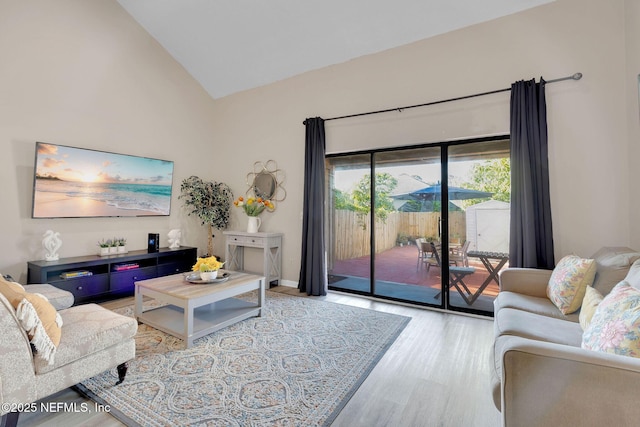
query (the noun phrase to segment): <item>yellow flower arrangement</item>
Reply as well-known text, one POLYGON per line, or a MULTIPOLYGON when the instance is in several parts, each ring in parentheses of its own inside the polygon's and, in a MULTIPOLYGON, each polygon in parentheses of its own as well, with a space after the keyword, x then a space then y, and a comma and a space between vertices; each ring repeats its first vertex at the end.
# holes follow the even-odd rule
POLYGON ((233 202, 236 207, 241 207, 245 210, 246 215, 255 217, 258 216, 266 209, 271 212, 275 209, 275 205, 269 200, 262 199, 261 197, 253 198, 255 197, 250 197, 245 201, 243 197, 240 197, 233 202))
POLYGON ((196 264, 192 266, 192 271, 198 271, 203 272, 216 271, 224 266, 224 262, 219 262, 215 256, 211 256, 204 258, 198 258, 196 264))

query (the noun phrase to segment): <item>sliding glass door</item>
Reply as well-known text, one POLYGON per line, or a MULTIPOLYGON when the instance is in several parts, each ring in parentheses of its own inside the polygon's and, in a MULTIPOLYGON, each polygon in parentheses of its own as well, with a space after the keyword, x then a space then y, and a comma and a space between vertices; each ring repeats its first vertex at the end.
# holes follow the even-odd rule
POLYGON ((448 188, 449 210, 448 214, 449 270, 449 307, 472 311, 492 313, 494 300, 499 290, 498 281, 498 272, 508 265, 510 210, 510 183, 509 140, 490 141, 450 145, 447 151, 448 188))
POLYGON ((497 255, 492 258, 485 253, 503 253, 508 251, 508 189, 510 184, 508 167, 509 139, 502 137, 489 139, 435 144, 427 146, 328 156, 326 160, 328 182, 327 255, 330 289, 356 293, 395 300, 472 312, 492 312, 492 302, 497 292, 497 273, 503 260, 497 255))
POLYGON ((438 243, 441 230, 440 194, 420 195, 419 191, 439 182, 441 174, 441 147, 424 147, 422 148, 328 157, 327 162, 329 213, 328 227, 329 232, 328 271, 330 289, 358 293, 392 299, 442 307, 441 269, 432 248, 438 243))
POLYGON ((376 182, 374 203, 375 209, 373 217, 375 234, 374 273, 374 295, 398 300, 438 306, 442 306, 441 273, 434 251, 434 243, 437 251, 441 229, 440 194, 424 191, 438 185, 441 175, 441 146, 373 153, 373 168, 376 182))
POLYGON ((327 159, 328 199, 328 218, 327 223, 329 232, 327 240, 328 252, 327 263, 329 288, 364 294, 371 294, 371 273, 372 263, 371 259, 370 196, 362 187, 367 187, 370 180, 370 154, 353 155, 336 157, 327 159))

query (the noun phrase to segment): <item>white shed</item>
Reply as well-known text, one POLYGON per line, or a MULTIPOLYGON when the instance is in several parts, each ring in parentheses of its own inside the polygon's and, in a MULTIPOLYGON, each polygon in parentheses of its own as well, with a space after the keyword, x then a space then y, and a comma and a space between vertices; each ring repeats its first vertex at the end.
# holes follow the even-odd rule
POLYGON ((467 238, 470 242, 469 250, 483 251, 502 252, 509 253, 510 203, 494 200, 485 201, 471 206, 466 209, 466 230, 467 238))

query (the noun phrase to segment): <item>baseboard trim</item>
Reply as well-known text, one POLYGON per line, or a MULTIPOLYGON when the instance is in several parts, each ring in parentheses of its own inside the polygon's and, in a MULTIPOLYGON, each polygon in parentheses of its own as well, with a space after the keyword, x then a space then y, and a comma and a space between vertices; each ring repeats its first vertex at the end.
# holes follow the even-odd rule
POLYGON ((298 287, 298 283, 297 281, 287 280, 281 280, 279 284, 281 286, 289 287, 293 288, 297 288, 298 287))

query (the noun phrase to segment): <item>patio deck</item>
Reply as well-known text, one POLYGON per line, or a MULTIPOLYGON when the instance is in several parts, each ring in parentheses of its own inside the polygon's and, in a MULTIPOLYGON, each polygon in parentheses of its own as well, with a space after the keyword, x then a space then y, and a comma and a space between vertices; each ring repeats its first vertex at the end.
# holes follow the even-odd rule
MULTIPOLYGON (((418 248, 414 245, 402 246, 398 246, 383 252, 376 254, 376 294, 404 300, 421 302, 429 304, 439 304, 441 300, 437 296, 440 291, 441 275, 441 269, 434 265, 427 271, 426 265, 417 265, 418 248)), ((370 270, 369 257, 365 256, 357 258, 334 261, 333 268, 329 271, 330 279, 330 286, 347 290, 368 291, 370 270)), ((450 292, 450 301, 452 305, 486 311, 493 312, 493 302, 499 291, 497 284, 492 281, 473 304, 469 305, 462 298, 454 287, 450 292)), ((469 275, 464 278, 464 282, 473 294, 478 289, 490 274, 478 259, 469 256, 469 266, 476 268, 475 273, 469 275)))

